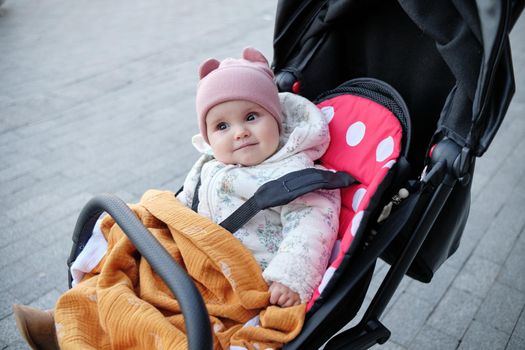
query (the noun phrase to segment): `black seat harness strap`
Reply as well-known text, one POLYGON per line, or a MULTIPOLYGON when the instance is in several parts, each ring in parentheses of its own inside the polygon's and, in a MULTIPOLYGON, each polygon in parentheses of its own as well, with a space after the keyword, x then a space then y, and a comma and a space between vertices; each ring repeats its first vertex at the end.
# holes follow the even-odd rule
MULTIPOLYGON (((356 182, 354 178, 347 173, 343 172, 336 172, 312 168, 307 168, 287 174, 275 180, 270 181, 262 185, 255 193, 255 194, 223 221, 219 224, 229 231, 234 233, 260 211, 269 208, 284 205, 305 194, 320 189, 333 189, 346 187, 356 182)), ((195 193, 198 193, 199 180, 195 193)), ((196 212, 196 206, 191 208, 196 212)), ((196 195, 194 195, 194 205, 196 195)))

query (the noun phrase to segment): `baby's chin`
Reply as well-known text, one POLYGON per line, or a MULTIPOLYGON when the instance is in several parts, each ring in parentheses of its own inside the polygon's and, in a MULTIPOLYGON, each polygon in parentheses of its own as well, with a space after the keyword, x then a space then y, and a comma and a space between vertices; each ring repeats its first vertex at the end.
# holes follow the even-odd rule
POLYGON ((233 164, 247 167, 254 166, 255 166, 263 162, 266 158, 264 159, 253 159, 247 158, 249 159, 241 159, 234 163, 233 164))
POLYGON ((216 159, 218 160, 225 164, 230 165, 235 165, 242 166, 246 167, 255 166, 261 163, 269 157, 258 157, 251 155, 247 155, 242 157, 238 157, 234 159, 230 159, 226 160, 216 159))
POLYGON ((258 154, 248 153, 247 151, 247 153, 237 158, 237 165, 246 166, 244 167, 254 166, 258 165, 262 163, 272 156, 275 152, 267 152, 263 154, 258 154))

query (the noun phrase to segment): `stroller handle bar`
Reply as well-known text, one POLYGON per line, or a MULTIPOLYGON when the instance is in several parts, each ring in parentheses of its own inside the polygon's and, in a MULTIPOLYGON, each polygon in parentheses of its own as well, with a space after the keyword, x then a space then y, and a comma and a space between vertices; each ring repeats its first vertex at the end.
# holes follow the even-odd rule
MULTIPOLYGON (((118 197, 108 194, 104 194, 93 197, 84 207, 78 218, 73 236, 73 245, 68 262, 69 268, 90 237, 95 223, 103 212, 107 212, 123 230, 139 252, 151 265, 156 272, 163 280, 179 302, 183 314, 188 341, 188 348, 194 350, 213 349, 209 317, 202 297, 191 279, 187 274, 173 259, 166 250, 138 219, 130 208, 118 197)), ((71 287, 71 275, 69 271, 69 282, 71 287)))

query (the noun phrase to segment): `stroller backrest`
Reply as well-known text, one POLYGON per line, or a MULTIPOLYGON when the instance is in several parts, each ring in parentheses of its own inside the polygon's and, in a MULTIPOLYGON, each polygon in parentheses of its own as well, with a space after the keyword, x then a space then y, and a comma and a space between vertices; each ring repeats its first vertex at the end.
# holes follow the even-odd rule
MULTIPOLYGON (((313 55, 303 55, 309 58, 308 64, 301 69, 299 73, 301 84, 300 94, 313 99, 322 92, 335 87, 347 80, 359 77, 372 77, 386 82, 395 87, 405 99, 411 114, 414 133, 410 153, 407 157, 415 169, 422 169, 429 142, 436 129, 437 124, 445 99, 455 83, 453 75, 436 48, 435 42, 428 36, 422 34, 421 30, 406 14, 397 1, 345 1, 351 4, 330 23, 331 28, 323 42, 313 55)), ((278 71, 289 66, 289 59, 283 51, 289 46, 276 44, 275 64, 278 71)), ((312 41, 319 40, 312 35, 312 41)), ((285 37, 277 39, 287 41, 285 37)), ((301 66, 300 62, 292 65, 301 66)))
POLYGON ((356 247, 363 230, 375 207, 370 204, 373 197, 380 196, 384 190, 383 181, 403 151, 403 134, 409 134, 408 125, 405 129, 399 119, 408 120, 408 113, 401 99, 394 104, 402 107, 397 109, 398 116, 390 109, 394 103, 391 99, 385 104, 386 97, 373 91, 367 96, 359 96, 354 88, 358 86, 357 91, 371 83, 379 85, 386 90, 386 95, 395 94, 395 90, 381 82, 368 79, 358 79, 346 83, 322 96, 317 104, 329 122, 331 140, 330 145, 320 162, 327 168, 347 172, 359 182, 341 190, 342 205, 341 206, 339 235, 331 257, 329 266, 309 305, 311 307, 316 298, 323 292, 346 255, 352 254, 352 250, 356 247))

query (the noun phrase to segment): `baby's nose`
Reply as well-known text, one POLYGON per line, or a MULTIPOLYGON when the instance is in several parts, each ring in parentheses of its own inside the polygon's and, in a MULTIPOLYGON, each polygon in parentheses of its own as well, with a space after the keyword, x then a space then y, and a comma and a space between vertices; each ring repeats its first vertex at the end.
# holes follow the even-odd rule
POLYGON ((241 139, 249 136, 249 130, 246 128, 241 126, 236 129, 236 137, 237 139, 241 139))

